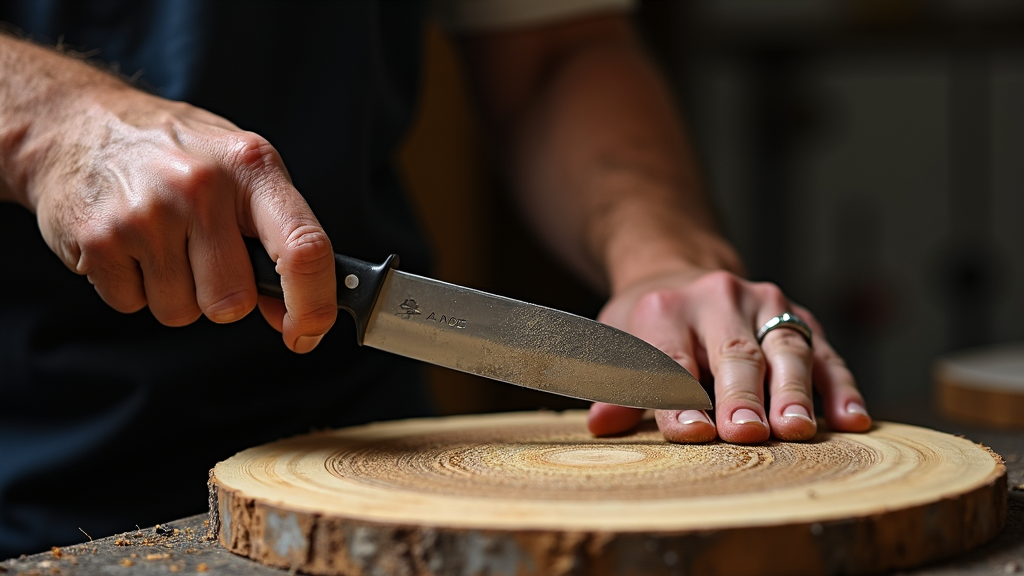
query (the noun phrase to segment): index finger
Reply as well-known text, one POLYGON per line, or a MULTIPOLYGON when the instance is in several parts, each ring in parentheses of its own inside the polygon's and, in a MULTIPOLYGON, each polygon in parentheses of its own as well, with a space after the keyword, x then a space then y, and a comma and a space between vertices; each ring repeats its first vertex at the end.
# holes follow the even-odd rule
POLYGON ((260 139, 255 148, 248 151, 257 156, 256 162, 242 162, 247 168, 242 183, 245 187, 242 204, 244 217, 248 221, 241 224, 258 237, 271 259, 275 261, 284 294, 284 311, 280 326, 285 344, 293 351, 303 353, 310 352, 333 325, 337 317, 335 263, 330 240, 304 199, 292 184, 276 152, 265 140, 260 139))

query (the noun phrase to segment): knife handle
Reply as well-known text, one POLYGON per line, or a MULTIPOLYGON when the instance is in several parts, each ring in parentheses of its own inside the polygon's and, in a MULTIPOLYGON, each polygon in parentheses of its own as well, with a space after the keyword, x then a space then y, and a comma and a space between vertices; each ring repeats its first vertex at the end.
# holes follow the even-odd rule
MULTIPOLYGON (((398 255, 391 254, 384 263, 377 265, 335 253, 335 272, 337 280, 337 306, 351 315, 355 320, 358 344, 362 345, 368 322, 374 305, 389 271, 398 265, 398 255)), ((269 256, 258 239, 245 237, 244 241, 250 258, 259 294, 283 300, 284 296, 280 276, 276 270, 276 264, 269 256)))

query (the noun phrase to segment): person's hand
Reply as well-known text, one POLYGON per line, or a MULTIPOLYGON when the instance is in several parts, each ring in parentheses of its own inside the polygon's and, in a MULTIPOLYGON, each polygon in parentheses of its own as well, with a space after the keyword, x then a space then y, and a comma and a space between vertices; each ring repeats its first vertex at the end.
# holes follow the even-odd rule
MULTIPOLYGON (((775 284, 750 282, 728 272, 703 270, 668 274, 631 286, 613 297, 598 317, 600 321, 638 336, 671 356, 704 384, 714 379, 715 405, 715 424, 704 411, 657 411, 654 418, 667 440, 686 443, 709 442, 718 437, 729 442, 743 443, 760 442, 772 436, 784 440, 808 440, 817 430, 812 401, 812 385, 823 397, 825 414, 830 428, 841 431, 865 431, 872 425, 851 373, 824 337, 822 327, 807 310, 792 303, 775 284), (805 321, 813 331, 813 347, 809 346, 801 334, 791 329, 776 329, 766 334, 760 346, 754 334, 770 318, 789 311, 805 321), (772 413, 766 414, 764 393, 766 381, 772 413)), ((590 431, 598 436, 626 432, 639 422, 644 411, 598 403, 591 407, 589 422, 590 431)))
POLYGON ((305 201, 293 185, 277 152, 266 140, 202 109, 152 96, 114 80, 90 78, 71 108, 33 119, 32 149, 21 167, 25 177, 24 202, 36 212, 44 240, 72 271, 86 275, 104 301, 116 310, 130 314, 147 306, 158 321, 169 326, 187 325, 203 315, 218 324, 240 320, 257 305, 291 350, 302 353, 312 350, 336 320, 334 261, 331 243, 305 201), (258 237, 281 273, 285 302, 258 296, 242 236, 258 237))

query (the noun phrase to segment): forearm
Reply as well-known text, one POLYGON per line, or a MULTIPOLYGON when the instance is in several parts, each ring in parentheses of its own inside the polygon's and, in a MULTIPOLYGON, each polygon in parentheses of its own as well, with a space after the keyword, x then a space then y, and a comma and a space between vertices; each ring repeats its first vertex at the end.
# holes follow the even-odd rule
POLYGON ((37 201, 32 193, 37 175, 56 160, 53 156, 60 153, 54 147, 62 127, 70 122, 81 124, 82 114, 87 113, 89 100, 98 89, 121 90, 129 88, 121 80, 84 62, 47 48, 0 33, 0 201, 15 201, 33 209, 37 201))
POLYGON ((514 157, 520 177, 517 186, 531 219, 553 245, 564 247, 562 254, 591 275, 600 274, 613 291, 649 276, 692 267, 738 269, 738 259, 719 234, 702 191, 689 147, 682 134, 681 124, 661 80, 633 42, 625 41, 607 45, 594 45, 575 52, 556 70, 535 106, 530 107, 515 139, 514 157))
POLYGON ((486 91, 499 88, 483 83, 487 115, 508 144, 506 152, 514 189, 537 232, 583 275, 613 291, 654 275, 696 268, 723 268, 738 272, 738 258, 718 232, 712 214, 701 189, 692 155, 664 83, 640 49, 625 21, 592 22, 593 35, 582 34, 551 51, 560 55, 533 79, 534 89, 487 97, 486 91))

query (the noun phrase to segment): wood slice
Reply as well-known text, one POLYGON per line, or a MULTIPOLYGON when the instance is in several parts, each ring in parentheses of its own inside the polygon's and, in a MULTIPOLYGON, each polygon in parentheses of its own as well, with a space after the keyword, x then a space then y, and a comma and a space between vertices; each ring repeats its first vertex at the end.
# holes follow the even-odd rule
POLYGON ((934 370, 938 406, 941 413, 954 420, 991 428, 1010 429, 1024 429, 1024 373, 1024 344, 1018 343, 952 354, 937 361, 934 370))
POLYGON ((585 429, 585 412, 547 412, 409 420, 306 435, 246 450, 219 464, 211 472, 211 513, 220 542, 231 551, 271 565, 317 574, 371 575, 664 574, 859 574, 912 566, 965 551, 993 538, 1006 522, 1006 470, 997 454, 961 438, 909 425, 880 423, 867 434, 820 433, 811 443, 677 445, 666 443, 653 427, 619 438, 593 438, 585 429))

